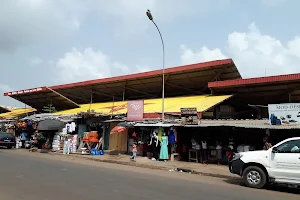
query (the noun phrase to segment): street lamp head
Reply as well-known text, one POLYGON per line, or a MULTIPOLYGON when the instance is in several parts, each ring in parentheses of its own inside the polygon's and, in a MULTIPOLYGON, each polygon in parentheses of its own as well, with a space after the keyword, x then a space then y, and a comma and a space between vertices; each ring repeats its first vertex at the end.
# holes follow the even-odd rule
POLYGON ((153 17, 150 10, 148 9, 146 12, 147 17, 148 15, 149 20, 151 20, 152 22, 153 18, 153 17))

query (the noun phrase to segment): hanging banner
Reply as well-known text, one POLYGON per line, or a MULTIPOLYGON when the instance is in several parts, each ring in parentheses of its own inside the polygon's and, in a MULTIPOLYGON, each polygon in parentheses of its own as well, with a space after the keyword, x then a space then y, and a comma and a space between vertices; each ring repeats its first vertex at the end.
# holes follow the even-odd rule
POLYGON ((197 125, 198 123, 198 117, 197 108, 181 108, 181 123, 185 125, 197 125))
POLYGON ((135 100, 133 101, 128 101, 127 110, 127 120, 130 121, 141 121, 143 120, 144 108, 144 100, 135 100))
POLYGON ((300 103, 289 103, 287 104, 270 104, 268 105, 269 119, 269 123, 272 125, 289 125, 300 124, 300 103))

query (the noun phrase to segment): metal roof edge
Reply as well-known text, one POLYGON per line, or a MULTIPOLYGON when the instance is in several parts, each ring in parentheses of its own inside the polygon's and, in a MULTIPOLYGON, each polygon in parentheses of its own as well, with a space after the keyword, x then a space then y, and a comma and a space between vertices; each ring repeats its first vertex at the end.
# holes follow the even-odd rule
POLYGON ((291 74, 272 76, 262 77, 248 78, 244 79, 228 80, 222 81, 208 82, 208 86, 209 88, 224 87, 237 86, 255 84, 260 84, 267 83, 282 82, 289 81, 300 80, 300 73, 296 73, 298 74, 291 74))

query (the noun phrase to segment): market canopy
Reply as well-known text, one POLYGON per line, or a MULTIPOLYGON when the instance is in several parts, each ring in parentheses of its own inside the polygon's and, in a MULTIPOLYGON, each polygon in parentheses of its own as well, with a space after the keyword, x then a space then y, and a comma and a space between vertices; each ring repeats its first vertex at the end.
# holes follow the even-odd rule
POLYGON ((55 109, 58 110, 63 110, 68 109, 77 108, 80 106, 74 102, 66 97, 48 87, 40 87, 38 88, 34 88, 5 93, 4 96, 8 96, 13 98, 29 106, 37 109, 37 110, 42 112, 44 108, 50 104, 52 104, 55 109))
POLYGON ((3 106, 0 105, 0 113, 6 113, 11 111, 7 108, 8 107, 3 106))
MULTIPOLYGON (((4 95, 11 97, 39 110, 51 102, 53 103, 56 110, 64 110, 79 107, 78 104, 85 104, 90 103, 91 100, 96 103, 127 100, 160 98, 162 93, 162 70, 156 70, 152 71, 115 77, 92 80, 55 86, 35 88, 31 89, 5 93, 4 95)), ((200 95, 211 93, 206 84, 210 81, 236 79, 240 79, 241 77, 232 59, 226 59, 169 68, 166 68, 164 72, 165 76, 165 97, 200 95)))
POLYGON ((64 122, 60 120, 56 120, 46 119, 48 120, 44 120, 38 123, 38 130, 43 131, 47 131, 54 130, 63 129, 61 128, 65 127, 65 122, 64 122))
MULTIPOLYGON (((166 98, 164 103, 165 107, 165 113, 180 113, 180 108, 192 108, 190 107, 197 108, 197 112, 202 112, 206 111, 212 107, 226 100, 233 95, 212 96, 208 95, 201 95, 199 96, 180 97, 174 98, 166 98)), ((76 114, 82 112, 87 112, 89 109, 94 111, 94 112, 106 114, 127 114, 127 107, 128 101, 120 101, 118 102, 97 103, 91 104, 84 104, 79 108, 68 110, 57 112, 57 114, 76 114)), ((144 101, 144 113, 160 113, 162 106, 162 99, 149 99, 144 101)))
POLYGON ((36 109, 32 108, 17 108, 19 109, 15 109, 9 112, 0 114, 0 118, 4 118, 9 119, 21 116, 27 114, 31 113, 36 111, 36 109))
POLYGON ((242 79, 238 80, 228 80, 212 82, 208 82, 208 86, 214 94, 236 94, 234 99, 235 103, 242 102, 246 102, 249 104, 257 104, 264 105, 280 103, 286 102, 296 103, 300 103, 300 73, 298 74, 293 74, 274 76, 263 77, 242 79))

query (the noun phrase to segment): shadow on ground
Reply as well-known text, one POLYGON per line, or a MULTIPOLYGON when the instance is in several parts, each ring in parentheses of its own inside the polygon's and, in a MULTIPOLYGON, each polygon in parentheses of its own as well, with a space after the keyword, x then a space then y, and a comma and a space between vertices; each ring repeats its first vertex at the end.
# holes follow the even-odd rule
MULTIPOLYGON (((268 185, 262 190, 266 190, 279 192, 295 194, 300 194, 300 188, 291 188, 287 185, 277 185, 273 184, 275 185, 268 185)), ((223 181, 229 184, 236 185, 243 187, 246 187, 242 181, 241 179, 226 179, 223 181)))

